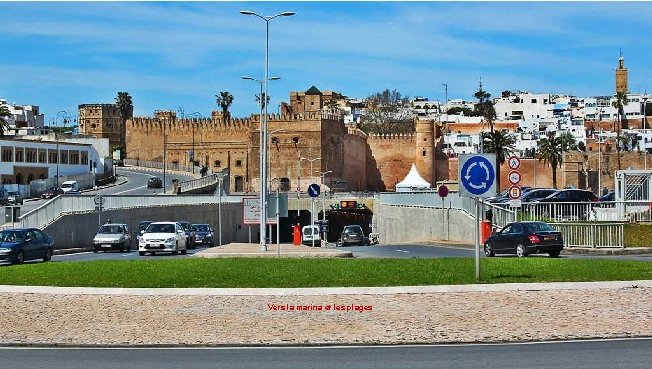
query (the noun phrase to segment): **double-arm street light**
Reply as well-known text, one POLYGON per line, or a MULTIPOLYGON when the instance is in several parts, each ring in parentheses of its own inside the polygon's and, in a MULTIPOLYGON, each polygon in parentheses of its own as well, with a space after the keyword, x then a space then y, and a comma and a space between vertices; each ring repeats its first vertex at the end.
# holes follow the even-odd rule
MULTIPOLYGON (((325 215, 326 210, 325 205, 326 197, 324 189, 323 190, 325 179, 324 181, 324 177, 328 174, 332 174, 332 170, 327 170, 329 171, 322 172, 316 171, 316 173, 320 173, 322 190, 321 192, 322 196, 322 224, 325 223, 326 218, 325 215)), ((322 246, 325 246, 327 243, 327 238, 326 240, 327 233, 323 232, 322 242, 322 246)))
MULTIPOLYGON (((284 12, 271 16, 263 16, 248 10, 243 10, 239 12, 244 15, 250 15, 255 16, 265 21, 266 25, 266 39, 264 65, 264 77, 263 81, 264 85, 264 96, 261 96, 261 106, 264 102, 264 115, 261 121, 261 141, 262 145, 261 156, 266 157, 266 144, 265 135, 267 131, 267 110, 266 97, 268 96, 269 66, 268 60, 269 56, 269 23, 272 19, 283 16, 291 16, 295 14, 294 12, 284 12)), ((265 232, 266 220, 266 212, 265 208, 266 200, 266 184, 267 180, 266 175, 266 158, 261 158, 261 165, 263 166, 260 170, 260 206, 261 210, 260 225, 260 245, 261 251, 267 251, 265 232)))
POLYGON ((192 146, 190 158, 191 160, 192 169, 192 173, 194 174, 195 164, 195 126, 196 124, 195 119, 199 119, 199 120, 203 117, 201 113, 197 112, 188 115, 188 117, 193 117, 193 120, 191 121, 192 133, 192 146))

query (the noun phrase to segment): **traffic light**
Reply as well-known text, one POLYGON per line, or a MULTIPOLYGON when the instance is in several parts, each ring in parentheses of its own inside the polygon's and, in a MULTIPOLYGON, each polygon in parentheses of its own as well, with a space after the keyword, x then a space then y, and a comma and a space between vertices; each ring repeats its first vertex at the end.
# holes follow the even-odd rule
POLYGON ((362 203, 358 203, 356 207, 358 209, 364 209, 365 207, 366 206, 362 203))
POLYGON ((357 201, 345 200, 341 201, 340 202, 340 208, 343 209, 356 209, 357 207, 357 201))
POLYGON ((330 208, 336 210, 340 209, 340 204, 332 204, 331 203, 330 208))

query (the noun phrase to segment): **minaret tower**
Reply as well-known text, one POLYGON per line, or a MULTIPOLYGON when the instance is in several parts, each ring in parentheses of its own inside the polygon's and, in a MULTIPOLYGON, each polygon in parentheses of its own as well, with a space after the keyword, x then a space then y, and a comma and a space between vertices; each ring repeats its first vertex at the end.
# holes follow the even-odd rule
POLYGON ((616 87, 615 89, 616 93, 621 92, 628 92, 628 74, 627 69, 624 65, 624 58, 622 54, 622 49, 620 52, 620 56, 618 60, 618 66, 615 72, 615 79, 616 87))

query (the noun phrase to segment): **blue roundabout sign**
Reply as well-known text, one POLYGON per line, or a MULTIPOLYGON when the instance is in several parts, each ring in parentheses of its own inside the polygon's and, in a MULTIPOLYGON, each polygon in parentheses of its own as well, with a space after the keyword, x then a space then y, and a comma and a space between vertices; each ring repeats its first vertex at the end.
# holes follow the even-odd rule
POLYGON ((459 192, 460 196, 467 197, 487 197, 496 195, 496 181, 495 154, 467 154, 460 155, 458 176, 460 185, 459 192))

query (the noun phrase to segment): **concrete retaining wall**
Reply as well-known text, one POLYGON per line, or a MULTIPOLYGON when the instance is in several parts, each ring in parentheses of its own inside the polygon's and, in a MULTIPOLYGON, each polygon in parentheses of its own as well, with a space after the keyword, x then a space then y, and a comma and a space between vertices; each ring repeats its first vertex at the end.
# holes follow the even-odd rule
MULTIPOLYGON (((160 221, 188 221, 192 223, 209 223, 215 231, 215 241, 217 245, 218 233, 218 204, 210 205, 186 205, 144 208, 122 209, 102 212, 100 217, 97 212, 82 214, 66 215, 44 229, 46 233, 54 237, 56 249, 84 248, 91 248, 94 235, 99 227, 99 223, 105 223, 109 218, 112 222, 121 223, 126 223, 132 233, 132 250, 138 245, 133 233, 137 228, 138 223, 143 220, 160 221)), ((222 219, 222 240, 223 244, 235 242, 249 242, 249 234, 247 226, 242 225, 243 208, 240 203, 229 203, 221 205, 222 219)), ((252 241, 257 243, 258 237, 258 227, 251 229, 252 241)))
POLYGON ((474 237, 475 231, 473 218, 464 212, 457 209, 444 209, 417 207, 384 205, 376 203, 374 207, 374 216, 381 242, 385 244, 390 243, 423 242, 438 240, 445 240, 471 244, 475 243, 474 237))

